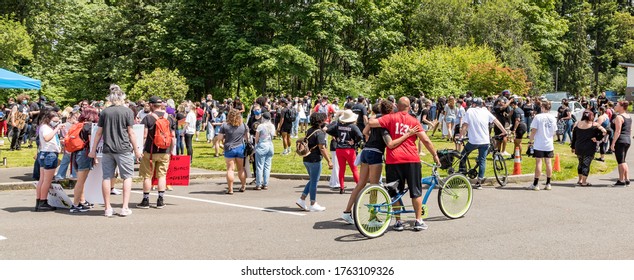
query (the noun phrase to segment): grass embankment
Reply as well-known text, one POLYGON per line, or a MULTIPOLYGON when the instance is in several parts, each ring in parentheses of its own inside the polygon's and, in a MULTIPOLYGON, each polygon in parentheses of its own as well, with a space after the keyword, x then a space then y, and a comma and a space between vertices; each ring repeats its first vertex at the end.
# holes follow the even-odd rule
MULTIPOLYGON (((194 158, 192 166, 212 170, 221 171, 225 171, 225 162, 222 156, 215 158, 213 149, 211 144, 207 144, 204 133, 200 133, 199 141, 194 141, 194 158)), ((306 170, 302 163, 302 159, 293 153, 282 157, 281 152, 283 151, 281 139, 276 139, 274 143, 276 153, 273 159, 272 172, 277 173, 306 174, 306 170)), ((577 177, 576 171, 578 163, 576 156, 572 154, 568 144, 564 145, 559 144, 555 144, 555 153, 560 155, 561 172, 554 172, 553 180, 563 180, 577 177)), ((5 144, 0 147, 1 157, 7 157, 7 167, 29 167, 33 166, 33 160, 36 150, 35 148, 24 148, 20 151, 9 151, 9 143, 8 139, 4 138, 5 144)), ((613 156, 608 155, 605 162, 594 161, 591 166, 591 174, 602 174, 607 173, 615 169, 617 165, 613 156)), ((523 156, 522 165, 522 170, 523 174, 532 174, 535 167, 535 160, 529 157, 523 156)), ((438 134, 431 138, 435 145, 436 149, 454 149, 454 144, 438 138, 438 134)), ((490 155, 487 159, 487 164, 486 177, 493 176, 492 163, 490 155)), ((429 163, 433 162, 432 156, 427 153, 421 159, 429 163)), ((513 160, 507 160, 507 166, 509 170, 509 174, 512 174, 513 168, 513 160)), ((324 161, 324 163, 323 174, 331 174, 324 161)), ((430 172, 429 168, 423 167, 423 176, 427 176, 430 172)), ((512 153, 513 145, 510 142, 507 146, 507 152, 512 153)), ((478 151, 474 151, 470 156, 474 162, 478 151)), ((521 153, 525 152, 527 146, 525 138, 521 153)), ((293 150, 295 139, 291 139, 293 150)), ((445 171, 441 171, 441 175, 447 174, 445 171)), ((351 174, 348 169, 347 174, 351 174)))

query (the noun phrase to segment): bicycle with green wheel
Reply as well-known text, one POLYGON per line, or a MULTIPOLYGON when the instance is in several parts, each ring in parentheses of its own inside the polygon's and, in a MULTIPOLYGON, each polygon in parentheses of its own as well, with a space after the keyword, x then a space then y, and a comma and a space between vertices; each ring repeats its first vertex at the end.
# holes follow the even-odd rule
MULTIPOLYGON (((396 195, 391 197, 388 190, 396 190, 397 181, 388 183, 384 186, 375 184, 371 184, 365 187, 358 195, 353 208, 353 216, 355 225, 361 234, 369 238, 373 238, 382 236, 389 226, 393 216, 408 213, 414 213, 414 210, 409 210, 405 208, 402 198, 408 191, 408 187, 400 192, 396 191, 396 195)), ((431 176, 422 178, 421 183, 429 186, 422 201, 422 218, 426 218, 428 214, 427 202, 433 190, 438 186, 438 202, 441 212, 447 217, 451 219, 455 219, 463 217, 470 209, 472 202, 472 187, 467 177, 459 173, 452 174, 443 180, 438 173, 438 167, 434 164, 422 163, 433 168, 431 176)))

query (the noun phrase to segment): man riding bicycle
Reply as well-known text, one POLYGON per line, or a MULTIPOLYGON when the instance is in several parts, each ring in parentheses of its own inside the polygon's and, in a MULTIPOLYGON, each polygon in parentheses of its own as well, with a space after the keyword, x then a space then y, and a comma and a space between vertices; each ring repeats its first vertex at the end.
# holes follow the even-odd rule
POLYGON ((466 167, 466 162, 470 153, 477 148, 478 152, 477 163, 479 167, 479 172, 477 181, 473 186, 474 189, 482 189, 481 184, 483 181, 486 168, 486 156, 487 156, 490 143, 489 130, 489 124, 493 122, 502 133, 501 135, 505 135, 504 131, 506 131, 500 121, 485 107, 483 107, 484 103, 480 97, 473 100, 471 109, 467 110, 464 118, 459 137, 460 141, 465 136, 465 132, 468 132, 469 140, 462 152, 460 164, 460 172, 465 171, 466 167))

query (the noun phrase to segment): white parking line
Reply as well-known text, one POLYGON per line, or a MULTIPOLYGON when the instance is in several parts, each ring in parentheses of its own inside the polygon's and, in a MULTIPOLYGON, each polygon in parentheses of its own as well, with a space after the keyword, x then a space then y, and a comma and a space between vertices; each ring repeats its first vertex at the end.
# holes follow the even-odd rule
MULTIPOLYGON (((249 209, 261 211, 293 215, 298 216, 304 216, 307 214, 279 210, 269 209, 258 207, 249 206, 223 202, 216 201, 203 199, 189 197, 173 195, 164 194, 165 197, 169 197, 195 201, 208 203, 228 206, 249 209)), ((132 193, 143 194, 143 192, 139 191, 132 191, 132 193)), ((150 195, 158 196, 155 192, 150 195)))
POLYGON ((0 236, 0 240, 6 240, 7 238, 3 236, 0 236))

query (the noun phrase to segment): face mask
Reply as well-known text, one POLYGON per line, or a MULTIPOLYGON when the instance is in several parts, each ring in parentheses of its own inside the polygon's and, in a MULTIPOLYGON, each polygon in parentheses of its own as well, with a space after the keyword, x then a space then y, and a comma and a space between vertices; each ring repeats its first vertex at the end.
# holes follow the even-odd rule
POLYGON ((145 114, 146 113, 149 113, 151 111, 148 109, 144 109, 145 114))
POLYGON ((261 110, 254 110, 254 114, 257 116, 261 114, 261 110))
POLYGON ((22 103, 24 105, 28 104, 28 100, 23 100, 22 103))
POLYGON ((48 124, 53 128, 54 128, 60 123, 58 122, 52 121, 48 124))
POLYGON ((186 112, 190 112, 190 108, 186 108, 185 111, 186 112))

